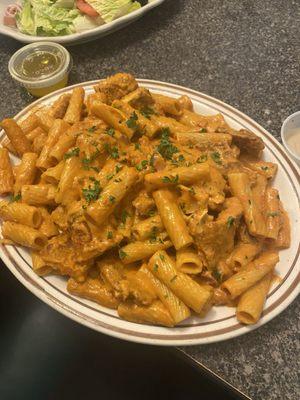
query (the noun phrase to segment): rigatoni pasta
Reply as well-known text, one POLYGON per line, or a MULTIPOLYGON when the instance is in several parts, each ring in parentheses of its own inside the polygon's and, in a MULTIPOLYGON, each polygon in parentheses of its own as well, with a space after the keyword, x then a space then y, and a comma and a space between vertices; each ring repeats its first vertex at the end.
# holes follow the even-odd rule
POLYGON ((221 114, 209 116, 195 113, 190 97, 171 98, 140 87, 131 74, 117 74, 95 85, 95 92, 86 96, 83 87, 77 87, 70 93, 62 95, 49 107, 43 107, 28 116, 19 124, 10 118, 0 123, 7 135, 0 150, 0 194, 12 197, 0 200, 3 243, 21 245, 31 249, 33 270, 40 276, 54 274, 66 277, 68 292, 117 311, 120 317, 135 323, 155 324, 170 327, 179 324, 194 313, 203 318, 214 304, 236 306, 237 319, 243 324, 255 324, 261 316, 280 249, 290 246, 290 228, 288 215, 271 183, 277 171, 277 165, 260 160, 264 144, 260 138, 248 131, 232 129, 221 114), (22 159, 12 168, 8 151, 22 159))

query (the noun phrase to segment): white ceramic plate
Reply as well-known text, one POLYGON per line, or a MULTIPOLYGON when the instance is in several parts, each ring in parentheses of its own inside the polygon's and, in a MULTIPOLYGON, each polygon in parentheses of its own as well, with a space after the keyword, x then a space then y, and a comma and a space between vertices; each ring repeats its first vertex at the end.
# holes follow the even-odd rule
POLYGON ((127 25, 133 22, 155 7, 161 4, 165 0, 152 0, 148 4, 133 12, 104 25, 98 27, 84 32, 61 36, 31 36, 20 32, 15 28, 8 27, 3 24, 3 17, 6 7, 14 2, 11 0, 0 0, 0 33, 13 38, 24 43, 31 43, 41 41, 50 41, 62 44, 73 44, 87 42, 107 35, 118 30, 127 25))
MULTIPOLYGON (((300 261, 300 172, 297 166, 290 159, 281 145, 266 131, 254 121, 239 111, 220 101, 201 93, 171 84, 147 80, 139 80, 140 84, 155 92, 174 97, 182 95, 191 96, 196 112, 209 115, 218 113, 222 113, 230 125, 237 129, 245 128, 250 130, 263 138, 266 146, 264 153, 265 159, 278 164, 279 168, 274 184, 280 191, 281 198, 290 216, 292 231, 292 243, 290 248, 280 252, 280 262, 275 269, 282 279, 272 290, 268 297, 261 320, 255 326, 247 327, 242 325, 237 322, 233 308, 225 307, 214 307, 203 320, 196 317, 187 320, 179 326, 174 328, 168 328, 137 324, 125 321, 119 318, 116 312, 100 306, 95 303, 72 296, 66 292, 66 279, 59 276, 39 277, 32 271, 30 257, 27 250, 13 246, 1 246, 1 257, 11 271, 29 290, 46 303, 68 317, 78 322, 103 333, 120 338, 132 341, 160 345, 181 345, 202 344, 221 341, 244 334, 266 323, 285 309, 299 293, 300 261)), ((92 92, 92 87, 96 81, 79 84, 59 91, 33 103, 16 116, 16 120, 22 120, 36 105, 49 105, 60 95, 76 86, 83 86, 87 93, 92 92)))

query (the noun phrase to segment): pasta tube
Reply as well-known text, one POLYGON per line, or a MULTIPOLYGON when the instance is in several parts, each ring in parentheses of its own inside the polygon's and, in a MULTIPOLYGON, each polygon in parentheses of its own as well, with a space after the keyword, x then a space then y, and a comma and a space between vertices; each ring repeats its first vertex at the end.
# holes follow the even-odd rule
POLYGON ((136 125, 137 124, 131 123, 130 125, 126 115, 122 112, 113 107, 103 103, 99 101, 93 101, 91 108, 92 113, 97 116, 105 122, 110 126, 117 130, 121 132, 130 139, 133 135, 135 131, 136 125), (132 128, 129 127, 132 126, 132 128))
POLYGON ((259 319, 263 310, 263 307, 271 284, 272 276, 272 272, 267 273, 260 281, 251 287, 246 291, 242 294, 239 300, 236 312, 237 318, 240 322, 248 325, 251 324, 255 324, 259 319))
POLYGON ((55 236, 59 234, 59 231, 57 227, 53 221, 50 214, 49 213, 46 208, 41 207, 39 210, 42 218, 42 221, 39 229, 41 233, 45 235, 48 238, 55 236))
POLYGON ((67 288, 68 292, 74 295, 90 300, 94 301, 104 307, 107 307, 115 310, 118 306, 119 302, 113 295, 112 291, 104 284, 98 279, 88 277, 85 282, 80 283, 71 277, 68 281, 67 288))
POLYGON ((289 218, 287 213, 284 209, 281 202, 279 203, 280 213, 280 228, 277 239, 276 239, 275 243, 276 247, 281 248, 286 248, 290 247, 291 237, 291 231, 289 218))
POLYGON ((61 161, 54 167, 49 168, 42 173, 41 178, 41 179, 43 182, 55 185, 59 185, 58 184, 60 180, 64 169, 65 163, 64 161, 61 161))
POLYGON ((32 262, 32 266, 33 270, 37 275, 42 276, 49 275, 47 274, 53 273, 53 270, 51 266, 47 265, 47 263, 43 260, 38 251, 33 251, 31 252, 32 262))
POLYGON ((67 93, 68 94, 61 95, 52 105, 49 111, 49 115, 55 119, 63 119, 64 116, 69 105, 71 94, 67 93))
POLYGON ((9 156, 8 150, 4 148, 0 148, 0 195, 5 195, 13 192, 14 180, 14 176, 12 167, 9 156))
POLYGON ((175 323, 175 325, 179 323, 189 317, 190 317, 191 313, 188 307, 176 296, 173 293, 169 288, 152 274, 146 267, 147 266, 142 266, 138 272, 145 275, 149 279, 152 284, 157 295, 161 301, 170 313, 175 323))
POLYGON ((10 221, 18 223, 24 225, 30 226, 34 228, 38 228, 41 224, 42 220, 42 217, 40 212, 37 208, 23 203, 15 202, 10 203, 6 201, 0 201, 0 217, 5 221, 10 221))
POLYGON ((21 121, 19 125, 23 132, 26 136, 32 131, 39 127, 40 123, 40 121, 37 115, 33 113, 32 113, 25 119, 21 121))
POLYGON ((238 197, 242 205, 245 219, 250 234, 265 237, 267 234, 265 221, 261 211, 261 205, 257 201, 254 196, 251 187, 248 175, 245 173, 239 172, 237 173, 229 173, 228 178, 231 190, 234 196, 238 197))
POLYGON ((140 241, 143 241, 150 238, 152 235, 163 231, 164 229, 161 219, 159 215, 154 216, 140 222, 134 226, 133 233, 136 239, 140 241))
POLYGON ((152 97, 153 97, 155 101, 164 112, 164 113, 169 114, 176 116, 178 116, 182 114, 182 110, 181 105, 178 99, 159 94, 152 93, 152 97))
POLYGON ((78 157, 71 157, 65 161, 63 170, 61 176, 57 191, 55 198, 56 203, 67 204, 76 199, 76 194, 72 188, 73 183, 74 179, 77 175, 80 169, 80 161, 78 157))
POLYGON ((275 266, 279 260, 278 253, 274 252, 266 252, 261 254, 259 258, 248 264, 237 273, 232 276, 223 283, 222 287, 225 292, 230 295, 231 299, 234 299, 247 290, 262 279, 266 275, 273 270, 275 266))
POLYGON ((41 205, 54 205, 54 199, 56 191, 56 187, 52 185, 46 184, 40 184, 38 185, 22 185, 21 192, 22 202, 32 205, 40 206, 41 205))
POLYGON ((39 249, 43 247, 47 244, 47 237, 40 232, 40 231, 28 226, 19 224, 14 222, 7 221, 2 224, 2 234, 5 239, 8 239, 19 245, 35 249, 39 249))
POLYGON ((258 255, 261 250, 262 246, 262 244, 258 242, 255 242, 251 243, 239 243, 235 248, 227 260, 226 263, 234 272, 238 272, 240 269, 248 264, 258 255))
POLYGON ((183 218, 181 211, 176 203, 176 200, 173 196, 172 192, 166 189, 162 189, 153 193, 153 197, 155 201, 158 210, 163 223, 170 238, 176 249, 177 250, 189 246, 193 241, 193 240, 188 231, 187 226, 183 218))
POLYGON ((36 164, 38 155, 34 153, 24 153, 22 160, 20 164, 17 169, 15 178, 14 191, 15 195, 21 191, 21 187, 26 184, 30 184, 29 185, 33 184, 36 176, 37 171, 36 164))
POLYGON ((57 164, 58 162, 62 160, 65 154, 69 149, 75 145, 76 139, 75 137, 68 133, 64 133, 58 140, 57 142, 52 149, 49 156, 50 158, 50 163, 53 165, 57 164))
POLYGON ((168 248, 172 246, 172 242, 168 241, 162 242, 158 241, 153 243, 149 241, 145 242, 133 242, 126 245, 120 249, 119 254, 121 259, 124 264, 129 264, 133 262, 145 259, 150 257, 159 250, 163 250, 168 248))
POLYGON ((137 180, 138 179, 138 175, 135 169, 124 166, 124 168, 116 175, 115 179, 108 184, 104 189, 101 194, 100 199, 89 205, 86 212, 89 218, 90 217, 96 225, 100 226, 104 221, 114 210, 117 205, 130 190, 137 180))
POLYGON ((206 311, 211 304, 213 296, 213 289, 207 286, 201 286, 187 275, 177 270, 174 263, 165 251, 159 251, 153 255, 147 266, 148 270, 157 278, 162 282, 180 299, 197 313, 202 313, 206 311))
POLYGON ((53 148, 58 141, 62 134, 66 133, 65 132, 69 127, 69 126, 65 121, 57 119, 58 120, 55 120, 52 126, 49 131, 45 144, 41 152, 37 161, 37 167, 41 168, 42 169, 46 169, 54 165, 50 163, 54 161, 50 159, 50 154, 53 148))
POLYGON ((1 143, 3 147, 4 148, 8 150, 8 152, 18 157, 19 157, 18 153, 17 152, 7 137, 5 137, 1 143))
POLYGON ((33 144, 33 151, 37 154, 39 155, 44 147, 45 144, 47 139, 47 134, 45 133, 41 133, 40 135, 35 138, 34 137, 33 144))
POLYGON ((118 308, 118 313, 120 317, 126 320, 137 323, 148 323, 156 325, 160 325, 170 327, 174 326, 174 322, 169 312, 165 306, 158 300, 155 300, 151 305, 147 306, 141 306, 131 303, 121 303, 118 308))
POLYGON ((32 144, 34 140, 35 139, 41 135, 47 134, 46 133, 41 127, 37 127, 31 131, 27 134, 26 135, 27 138, 32 144))
POLYGON ((210 169, 207 163, 197 164, 187 167, 181 167, 175 168, 171 170, 165 171, 161 171, 145 175, 145 183, 149 185, 150 188, 155 187, 157 188, 181 184, 188 185, 204 179, 209 181, 210 175, 210 169))
POLYGON ((70 124, 75 124, 75 123, 80 121, 82 115, 82 111, 85 93, 83 88, 82 87, 78 87, 74 89, 73 90, 71 97, 69 101, 68 107, 65 113, 64 117, 64 121, 65 121, 70 124))
POLYGON ((22 130, 16 122, 12 119, 4 119, 0 124, 0 125, 4 130, 11 143, 13 147, 16 151, 19 157, 21 157, 24 153, 31 152, 32 148, 30 142, 27 138, 22 130))
POLYGON ((191 247, 190 248, 178 250, 176 254, 176 267, 178 270, 187 274, 197 274, 201 272, 203 268, 203 263, 201 259, 195 250, 191 247))
POLYGON ((266 190, 267 214, 267 218, 266 222, 267 228, 267 236, 268 238, 277 239, 280 227, 280 212, 279 199, 279 195, 277 190, 273 188, 269 188, 266 190))
POLYGON ((48 111, 40 110, 42 111, 40 111, 36 113, 39 119, 39 125, 45 132, 49 132, 54 123, 55 119, 50 115, 48 111))

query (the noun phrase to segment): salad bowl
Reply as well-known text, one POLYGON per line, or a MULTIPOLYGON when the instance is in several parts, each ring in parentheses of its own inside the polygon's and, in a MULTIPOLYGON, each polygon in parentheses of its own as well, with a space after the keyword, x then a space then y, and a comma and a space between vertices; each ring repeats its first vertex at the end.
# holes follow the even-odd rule
POLYGON ((148 4, 145 5, 138 9, 105 24, 97 26, 91 29, 65 35, 53 36, 36 36, 22 33, 17 28, 5 25, 3 19, 6 9, 12 2, 12 0, 2 0, 0 3, 0 34, 6 35, 24 43, 31 43, 41 41, 49 41, 67 45, 83 43, 97 39, 116 31, 128 25, 141 17, 150 10, 160 5, 165 0, 149 0, 148 4))

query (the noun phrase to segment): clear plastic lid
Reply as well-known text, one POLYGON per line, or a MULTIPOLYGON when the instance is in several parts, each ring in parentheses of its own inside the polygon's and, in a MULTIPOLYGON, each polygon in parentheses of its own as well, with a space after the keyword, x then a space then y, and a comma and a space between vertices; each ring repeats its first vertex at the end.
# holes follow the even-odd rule
POLYGON ((26 86, 30 86, 32 88, 39 88, 51 86, 63 79, 70 70, 72 65, 71 57, 68 51, 62 46, 58 44, 50 42, 38 42, 27 45, 16 52, 10 59, 8 67, 10 73, 13 78, 26 86))

